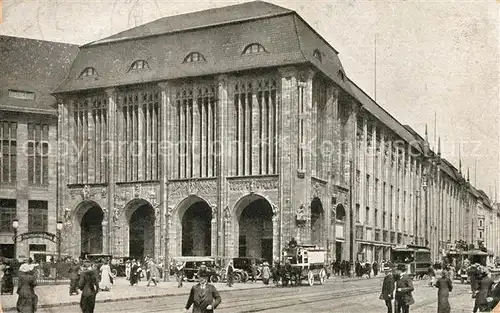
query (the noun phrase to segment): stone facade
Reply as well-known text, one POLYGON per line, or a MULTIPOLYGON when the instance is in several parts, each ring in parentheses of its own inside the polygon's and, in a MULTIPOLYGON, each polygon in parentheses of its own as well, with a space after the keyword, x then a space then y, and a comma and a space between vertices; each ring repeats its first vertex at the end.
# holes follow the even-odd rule
POLYGON ((294 12, 261 2, 231 6, 221 16, 217 9, 153 21, 149 30, 164 30, 153 36, 139 27, 82 47, 65 83, 56 91, 63 104, 59 106, 60 140, 75 148, 60 157, 59 213, 66 220, 64 250, 76 257, 82 253, 81 239, 93 229, 102 233, 102 243, 95 251, 124 257, 132 253, 130 235, 135 212, 149 212, 155 232, 148 235, 148 248, 141 251, 166 260, 185 254, 203 254, 224 258, 246 255, 279 259, 287 242, 293 237, 301 244, 314 244, 328 250, 328 260, 390 259, 390 247, 405 244, 428 246, 437 259, 447 244, 459 239, 474 240, 474 193, 461 172, 430 148, 428 142, 409 127, 400 124, 346 77, 335 50, 318 35, 294 12), (171 30, 167 19, 181 18, 194 24, 205 20, 210 12, 213 22, 184 30, 171 30), (259 235, 246 236, 248 225, 255 225, 259 235), (82 222, 96 208, 92 227, 82 222), (204 231, 185 233, 194 226, 204 231), (227 17, 233 15, 237 23, 229 23, 227 17), (169 44, 171 39, 182 44, 169 44))

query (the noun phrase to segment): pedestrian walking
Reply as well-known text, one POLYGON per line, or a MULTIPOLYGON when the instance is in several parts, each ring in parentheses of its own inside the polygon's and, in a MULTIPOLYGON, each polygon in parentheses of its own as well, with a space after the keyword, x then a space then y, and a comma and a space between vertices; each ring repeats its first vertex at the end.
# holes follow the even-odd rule
POLYGON ((408 274, 404 274, 407 270, 406 265, 402 265, 398 267, 398 274, 400 275, 400 279, 396 279, 396 292, 395 296, 396 306, 396 313, 409 313, 409 307, 415 302, 412 296, 412 293, 414 290, 412 279, 408 274))
POLYGON ((255 282, 257 278, 257 266, 255 262, 256 261, 252 261, 251 266, 252 282, 255 282))
POLYGON ((106 260, 102 266, 100 268, 101 276, 100 285, 100 289, 106 291, 110 291, 111 285, 111 278, 112 274, 111 273, 111 269, 109 265, 109 260, 106 260))
POLYGON ((159 274, 158 268, 157 266, 152 259, 150 259, 148 265, 147 265, 149 273, 149 277, 147 285, 147 287, 149 287, 151 282, 153 282, 156 287, 157 285, 159 274))
POLYGON ((136 261, 135 259, 134 259, 131 264, 130 283, 131 287, 132 286, 138 283, 140 273, 140 269, 139 265, 136 261))
POLYGON ((393 313, 393 305, 392 303, 394 298, 395 282, 395 278, 390 267, 385 270, 386 275, 383 280, 382 289, 381 293, 379 297, 380 300, 384 300, 387 308, 387 313, 393 313))
POLYGON ((487 298, 490 296, 494 282, 489 276, 489 272, 487 268, 483 267, 479 267, 479 278, 477 286, 478 286, 473 295, 475 298, 475 302, 473 310, 473 313, 475 313, 479 310, 481 312, 486 312, 488 308, 488 303, 487 298))
POLYGON ((231 287, 233 286, 233 282, 234 276, 233 278, 234 272, 234 268, 232 262, 233 261, 230 261, 227 267, 226 272, 227 280, 227 284, 230 288, 231 287))
POLYGON ((203 274, 207 274, 208 276, 208 270, 207 266, 205 262, 202 262, 198 270, 197 275, 198 277, 203 274))
POLYGON ((96 296, 99 291, 98 273, 96 269, 94 269, 91 263, 87 261, 84 264, 84 270, 81 274, 79 282, 79 287, 82 292, 81 294, 80 307, 83 313, 94 313, 95 304, 96 296))
POLYGON ((268 285, 270 280, 271 274, 271 270, 270 270, 268 262, 264 262, 263 264, 262 271, 262 280, 265 285, 268 285))
POLYGON ((438 288, 438 302, 437 313, 450 313, 451 309, 449 301, 449 292, 451 292, 453 288, 451 279, 449 277, 447 271, 441 271, 441 277, 435 282, 434 286, 438 288))
POLYGON ((125 263, 125 270, 126 280, 130 280, 131 266, 131 261, 129 260, 128 259, 125 263))
POLYGON ((80 265, 79 265, 77 260, 73 259, 71 264, 69 268, 69 275, 70 281, 69 294, 70 296, 79 294, 78 290, 78 286, 80 269, 80 265))
POLYGON ((375 261, 372 266, 373 268, 374 277, 377 277, 378 275, 379 270, 378 263, 375 261))
POLYGON ((178 261, 176 265, 175 270, 176 279, 178 284, 178 288, 180 288, 183 286, 184 272, 185 263, 180 261, 178 261))
POLYGON ((17 306, 17 312, 22 313, 34 313, 37 309, 38 297, 35 293, 34 289, 36 285, 36 280, 33 271, 33 267, 26 263, 25 263, 20 266, 19 270, 18 279, 18 287, 17 291, 18 295, 17 306))
POLYGON ((199 277, 199 283, 193 286, 192 286, 188 300, 185 307, 185 312, 189 312, 188 311, 192 305, 193 307, 192 313, 212 313, 217 307, 221 303, 221 298, 216 288, 212 285, 208 283, 208 273, 202 273, 199 277))

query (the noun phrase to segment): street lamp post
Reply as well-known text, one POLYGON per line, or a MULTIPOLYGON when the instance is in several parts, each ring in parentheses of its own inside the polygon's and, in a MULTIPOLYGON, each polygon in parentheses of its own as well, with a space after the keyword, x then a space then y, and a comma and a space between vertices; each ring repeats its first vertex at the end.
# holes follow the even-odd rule
POLYGON ((12 226, 14 234, 13 238, 14 248, 14 259, 17 259, 17 231, 18 233, 19 222, 17 218, 16 218, 12 220, 12 226))
POLYGON ((61 258, 61 231, 63 227, 63 222, 58 220, 56 224, 57 238, 57 254, 56 268, 55 281, 57 281, 58 271, 58 267, 57 265, 60 264, 61 258))
POLYGON ((61 231, 63 227, 63 222, 61 221, 57 221, 56 227, 57 231, 57 249, 58 261, 60 261, 61 257, 61 231))

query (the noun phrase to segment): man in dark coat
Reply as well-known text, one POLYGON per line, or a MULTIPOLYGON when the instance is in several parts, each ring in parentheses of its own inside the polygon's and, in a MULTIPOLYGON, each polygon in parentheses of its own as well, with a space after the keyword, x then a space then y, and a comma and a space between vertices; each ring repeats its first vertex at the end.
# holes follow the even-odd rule
POLYGON ((386 270, 386 276, 385 276, 383 281, 381 295, 380 293, 379 299, 384 300, 387 308, 387 313, 393 313, 393 309, 392 302, 394 298, 395 280, 394 276, 391 269, 390 268, 386 270))
POLYGON ((477 290, 475 292, 475 302, 473 310, 473 313, 475 313, 479 310, 481 312, 485 312, 488 307, 488 303, 487 298, 490 296, 493 284, 494 284, 493 280, 488 276, 486 269, 482 269, 479 275, 479 278, 477 290))
POLYGON ((378 275, 379 270, 378 265, 379 264, 375 261, 373 264, 372 268, 373 267, 374 278, 375 277, 379 276, 378 275))
POLYGON ((398 268, 397 274, 400 275, 400 279, 396 279, 396 292, 395 297, 397 308, 396 312, 399 313, 400 309, 402 313, 409 313, 409 306, 414 304, 414 300, 412 296, 412 293, 414 290, 412 279, 408 274, 402 274, 407 271, 406 266, 402 265, 402 266, 398 268))
POLYGON ((500 280, 496 282, 496 285, 493 285, 492 290, 490 294, 490 297, 487 298, 488 306, 488 310, 493 310, 500 302, 500 280))
POLYGON ((85 269, 83 273, 81 274, 79 282, 79 287, 82 292, 81 296, 80 305, 82 313, 94 313, 95 304, 96 296, 99 290, 99 283, 97 271, 93 268, 91 262, 85 262, 84 267, 85 269))
POLYGON ((193 309, 192 313, 213 313, 214 311, 221 302, 221 298, 216 288, 212 284, 207 283, 208 277, 207 273, 202 273, 199 277, 199 283, 195 285, 191 288, 191 292, 185 307, 185 311, 186 313, 190 308, 193 304, 193 309))
POLYGON ((140 273, 139 270, 140 267, 139 266, 135 259, 132 262, 130 276, 130 285, 132 286, 138 283, 140 273))
POLYGON ((69 268, 69 274, 70 282, 69 295, 71 296, 74 294, 78 295, 79 294, 78 289, 79 275, 80 267, 77 260, 73 260, 72 263, 69 268))

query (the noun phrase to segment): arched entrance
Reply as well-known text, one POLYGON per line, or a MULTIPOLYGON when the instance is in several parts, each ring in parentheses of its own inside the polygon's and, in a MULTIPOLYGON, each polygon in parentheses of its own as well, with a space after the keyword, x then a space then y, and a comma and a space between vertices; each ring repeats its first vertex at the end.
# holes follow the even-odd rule
POLYGON ((126 207, 127 216, 129 224, 129 256, 136 258, 143 258, 147 256, 154 257, 155 233, 155 212, 152 206, 148 201, 141 199, 137 199, 131 201, 126 207))
POLYGON ((319 246, 322 246, 323 242, 323 238, 324 216, 324 212, 322 204, 320 198, 314 198, 311 203, 311 244, 319 246))
POLYGON ((235 233, 235 242, 237 245, 237 255, 240 257, 253 257, 264 258, 269 262, 273 262, 273 221, 272 223, 273 211, 271 205, 266 199, 258 195, 252 194, 240 200, 237 204, 236 209, 236 213, 238 217, 235 233))
POLYGON ((212 209, 206 201, 196 196, 191 196, 185 200, 184 200, 179 211, 179 215, 181 222, 181 235, 182 239, 181 248, 181 256, 210 256, 212 252, 212 209))
POLYGON ((99 205, 92 201, 86 201, 79 204, 76 210, 76 217, 80 222, 80 238, 81 248, 80 250, 81 254, 98 254, 103 252, 103 231, 102 224, 104 217, 103 211, 99 205))

